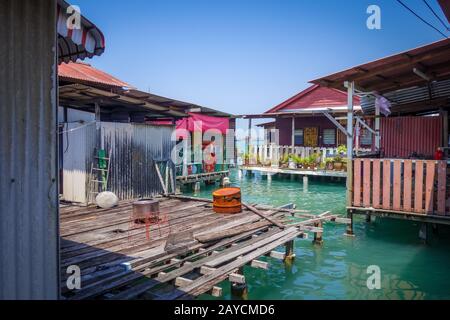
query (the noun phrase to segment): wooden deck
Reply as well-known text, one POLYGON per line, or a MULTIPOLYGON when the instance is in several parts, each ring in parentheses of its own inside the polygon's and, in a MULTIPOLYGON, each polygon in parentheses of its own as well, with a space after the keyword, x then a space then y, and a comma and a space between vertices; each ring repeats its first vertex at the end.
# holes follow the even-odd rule
POLYGON ((229 172, 228 170, 226 171, 209 172, 205 173, 193 174, 186 176, 177 176, 176 178, 177 184, 190 184, 198 182, 214 182, 219 181, 223 178, 229 176, 229 172))
POLYGON ((310 170, 296 169, 278 168, 274 167, 254 166, 241 166, 240 169, 243 170, 254 171, 258 171, 263 173, 278 174, 278 173, 283 174, 287 174, 307 176, 330 177, 346 178, 348 174, 344 171, 324 170, 310 170))
POLYGON ((259 261, 258 257, 265 256, 281 259, 292 258, 293 240, 299 237, 306 238, 308 232, 314 233, 315 237, 322 237, 322 222, 329 221, 348 223, 349 221, 326 212, 320 215, 313 215, 300 210, 264 207, 257 207, 259 212, 283 225, 281 228, 248 210, 236 215, 222 215, 214 213, 208 200, 195 200, 179 197, 159 198, 161 215, 168 218, 158 226, 151 226, 148 240, 145 226, 136 225, 131 219, 132 201, 123 201, 115 208, 106 210, 93 207, 84 208, 68 206, 60 209, 61 259, 61 285, 63 297, 67 299, 192 299, 203 293, 220 296, 223 290, 215 285, 227 279, 234 283, 245 283, 245 276, 240 272, 245 264, 255 268, 268 268, 270 261, 259 261), (81 270, 81 290, 71 290, 67 288, 67 267, 77 265, 81 270), (184 239, 184 244, 175 251, 169 250, 167 244, 177 237, 184 236, 191 239, 184 239), (279 246, 286 246, 286 250, 282 252, 275 251, 279 246))

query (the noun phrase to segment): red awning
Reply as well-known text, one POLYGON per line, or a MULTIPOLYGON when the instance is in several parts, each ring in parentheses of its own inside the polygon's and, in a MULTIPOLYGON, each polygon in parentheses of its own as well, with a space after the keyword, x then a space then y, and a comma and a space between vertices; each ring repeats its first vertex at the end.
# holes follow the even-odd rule
POLYGON ((70 5, 65 0, 58 0, 57 15, 58 48, 59 63, 73 61, 80 59, 91 58, 96 55, 99 56, 105 51, 105 40, 103 34, 96 26, 83 16, 81 16, 81 25, 79 29, 68 29, 67 22, 72 14, 67 12, 70 5))

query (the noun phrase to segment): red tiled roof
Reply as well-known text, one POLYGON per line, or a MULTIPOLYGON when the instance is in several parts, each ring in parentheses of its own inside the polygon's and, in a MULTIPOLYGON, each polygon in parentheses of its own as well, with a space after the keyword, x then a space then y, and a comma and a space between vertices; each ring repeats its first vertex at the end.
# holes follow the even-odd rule
POLYGON ((58 74, 61 80, 64 80, 72 82, 77 82, 92 84, 99 84, 104 86, 113 87, 121 87, 134 88, 133 86, 118 79, 109 74, 95 68, 88 64, 80 62, 70 62, 66 64, 61 64, 58 68, 58 74))
MULTIPOLYGON (((267 111, 264 113, 271 113, 280 112, 284 110, 302 109, 323 108, 329 108, 347 106, 347 93, 333 88, 322 87, 318 85, 314 85, 301 92, 278 105, 267 111)), ((354 105, 359 105, 360 101, 359 97, 354 97, 354 105)))

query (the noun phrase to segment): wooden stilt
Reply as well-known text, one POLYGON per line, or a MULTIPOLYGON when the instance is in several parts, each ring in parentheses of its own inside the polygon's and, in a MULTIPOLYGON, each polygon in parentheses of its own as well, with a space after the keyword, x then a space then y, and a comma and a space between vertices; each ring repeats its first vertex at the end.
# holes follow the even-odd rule
MULTIPOLYGON (((323 236, 322 238, 323 233, 321 232, 316 232, 315 231, 314 236, 313 244, 318 245, 322 245, 323 243, 323 236)), ((314 224, 315 227, 322 228, 323 226, 322 220, 314 224)))
POLYGON ((290 240, 292 241, 287 242, 285 248, 286 251, 285 252, 284 262, 287 263, 292 263, 295 257, 294 248, 294 240, 290 240))
POLYGON ((344 235, 350 236, 354 236, 353 227, 353 210, 349 209, 351 210, 347 210, 347 218, 350 219, 350 223, 347 225, 346 234, 344 235))
POLYGON ((419 231, 419 237, 422 241, 423 243, 427 243, 427 228, 428 224, 426 223, 422 223, 419 231))
POLYGON ((229 281, 230 279, 231 293, 232 299, 239 300, 248 300, 248 288, 244 277, 238 277, 238 275, 244 276, 244 271, 242 266, 241 269, 240 267, 236 273, 235 271, 235 275, 233 278, 230 274, 229 281), (239 282, 233 282, 232 283, 233 279, 238 280, 239 278, 239 282), (240 281, 244 278, 244 281, 240 281))

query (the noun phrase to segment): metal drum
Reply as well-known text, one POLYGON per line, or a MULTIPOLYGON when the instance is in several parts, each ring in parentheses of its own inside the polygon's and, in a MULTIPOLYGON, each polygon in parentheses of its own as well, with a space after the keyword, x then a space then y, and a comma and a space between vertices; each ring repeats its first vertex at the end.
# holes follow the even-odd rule
POLYGON ((234 214, 242 212, 241 196, 241 192, 240 188, 230 187, 232 188, 225 188, 217 190, 213 194, 213 208, 214 212, 219 213, 234 214))
POLYGON ((143 223, 150 222, 153 220, 158 220, 160 211, 159 204, 159 200, 140 200, 133 203, 133 220, 137 223, 143 223))

